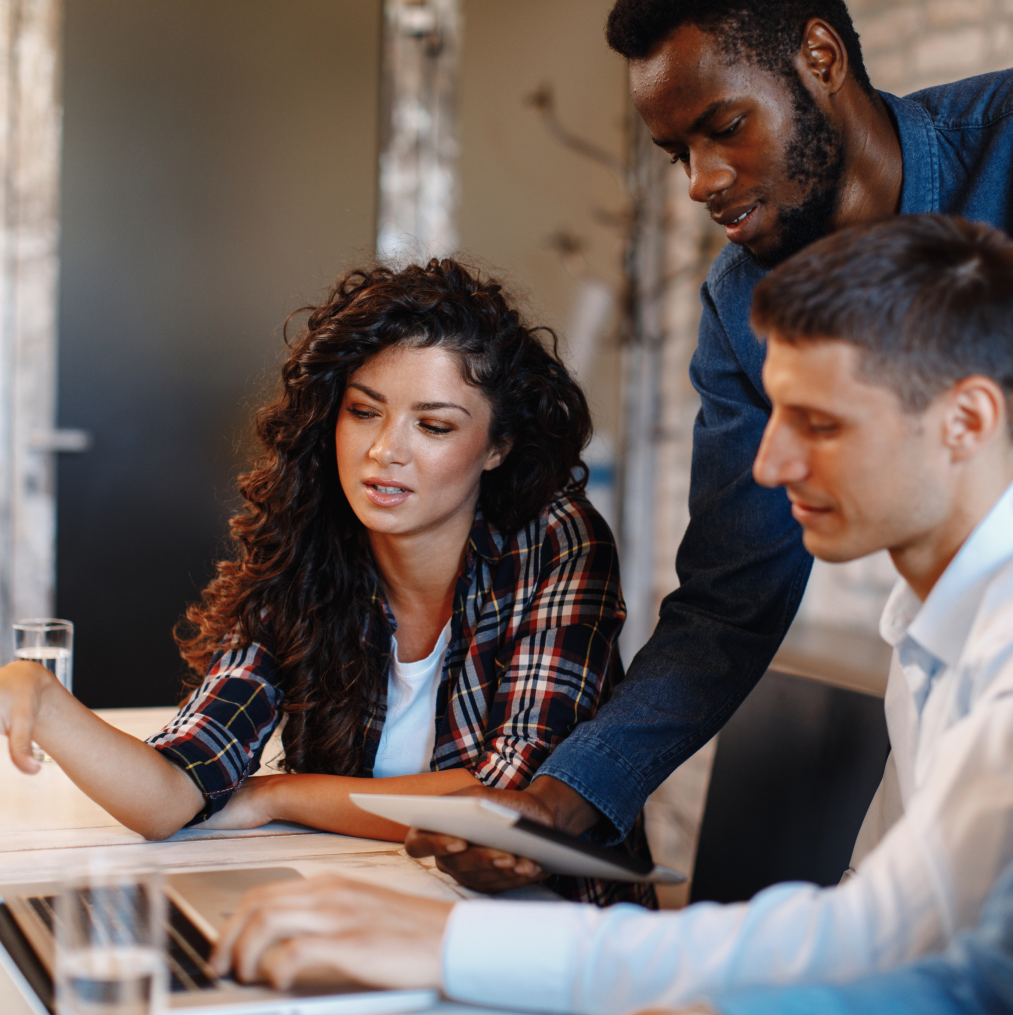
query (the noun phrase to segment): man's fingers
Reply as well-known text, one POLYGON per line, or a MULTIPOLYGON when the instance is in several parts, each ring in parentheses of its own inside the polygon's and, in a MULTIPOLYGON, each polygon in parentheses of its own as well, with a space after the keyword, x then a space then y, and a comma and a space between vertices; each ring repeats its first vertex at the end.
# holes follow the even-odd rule
POLYGON ((319 905, 309 905, 299 899, 294 906, 275 905, 259 907, 245 923, 231 949, 232 964, 239 979, 249 982, 260 978, 262 957, 273 947, 298 935, 331 935, 343 929, 345 923, 343 910, 332 902, 325 908, 319 905))
MULTIPOLYGON (((270 890, 276 886, 272 884, 255 888, 247 891, 235 913, 231 916, 220 932, 219 939, 208 962, 218 975, 225 975, 232 966, 238 942, 253 924, 260 924, 266 919, 265 910, 271 903, 273 895, 270 890)), ((302 882, 293 888, 291 896, 286 900, 290 909, 300 905, 302 882)))
POLYGON ((447 795, 458 796, 477 796, 516 811, 526 818, 551 827, 553 822, 551 813, 542 801, 530 793, 525 791, 499 789, 482 786, 470 786, 447 795))
POLYGON ((255 887, 246 893, 238 909, 224 927, 210 961, 212 968, 221 976, 234 966, 241 979, 256 979, 259 959, 267 948, 284 938, 296 934, 333 934, 346 924, 346 914, 354 916, 358 909, 357 902, 369 888, 359 883, 334 876, 326 875, 306 880, 283 880, 255 887))
POLYGON ((330 980, 339 973, 342 978, 372 985, 440 985, 440 946, 451 904, 406 896, 381 887, 331 876, 303 881, 283 881, 249 891, 232 920, 225 927, 211 960, 212 968, 221 976, 231 967, 240 981, 254 981, 266 977, 279 986, 288 986, 304 972, 330 980))
POLYGON ((349 972, 340 943, 328 937, 301 936, 290 938, 278 945, 267 950, 262 957, 260 967, 262 975, 275 989, 286 991, 305 973, 312 972, 315 979, 323 979, 322 973, 327 973, 328 985, 336 985, 340 982, 365 983, 349 972))
POLYGON ((461 862, 468 857, 468 853, 452 858, 437 858, 436 863, 438 868, 466 887, 480 892, 493 893, 521 887, 543 879, 548 876, 532 861, 520 858, 514 866, 507 868, 497 867, 490 863, 482 863, 467 867, 462 867, 461 862))
POLYGON ((429 856, 441 856, 462 853, 468 849, 468 844, 465 840, 455 837, 411 828, 405 840, 405 848, 408 855, 417 858, 429 856))
POLYGON ((534 861, 501 850, 483 847, 473 846, 463 852, 450 855, 437 856, 437 866, 454 876, 493 871, 499 873, 510 871, 527 878, 537 877, 541 872, 541 868, 534 861))
MULTIPOLYGON (((409 831, 405 841, 406 851, 412 857, 434 856, 439 869, 466 887, 483 892, 496 892, 518 887, 543 879, 546 875, 534 861, 499 850, 481 847, 465 843, 457 837, 438 834, 414 828, 409 831)), ((449 794, 456 796, 475 796, 492 801, 512 809, 529 819, 552 826, 552 814, 541 800, 527 792, 474 786, 449 794)))

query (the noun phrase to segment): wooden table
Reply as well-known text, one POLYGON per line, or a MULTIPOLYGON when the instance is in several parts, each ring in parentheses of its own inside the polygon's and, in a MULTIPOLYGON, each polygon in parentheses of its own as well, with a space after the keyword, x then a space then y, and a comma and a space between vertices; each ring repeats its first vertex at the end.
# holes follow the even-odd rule
MULTIPOLYGON (((276 822, 258 829, 238 831, 204 831, 186 828, 164 842, 149 842, 122 825, 80 791, 54 762, 46 763, 39 774, 30 777, 13 768, 5 739, 0 736, 0 883, 58 880, 80 863, 89 848, 105 847, 124 859, 169 871, 290 865, 306 877, 329 871, 417 895, 452 901, 475 896, 436 869, 431 859, 415 861, 396 843, 312 831, 300 826, 276 822)), ((100 710, 99 714, 116 727, 143 738, 160 729, 176 711, 170 708, 100 710)), ((5 1015, 31 1015, 30 1009, 6 974, 0 968, 0 1011, 5 1015)), ((487 1010, 443 1002, 431 1010, 432 1015, 460 1015, 487 1010)), ((279 741, 271 740, 263 756, 271 760, 281 753, 279 741)))

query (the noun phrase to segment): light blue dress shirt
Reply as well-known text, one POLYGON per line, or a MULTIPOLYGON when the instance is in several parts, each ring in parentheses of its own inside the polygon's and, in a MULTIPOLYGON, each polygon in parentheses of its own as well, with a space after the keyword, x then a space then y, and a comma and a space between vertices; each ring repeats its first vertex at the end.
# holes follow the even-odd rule
POLYGON ((539 903, 467 902, 454 906, 443 943, 444 988, 453 999, 551 1012, 616 1013, 651 1006, 671 1007, 732 988, 828 980, 845 981, 890 969, 948 944, 959 930, 976 925, 989 890, 1013 858, 1013 487, 1009 488, 966 541, 922 605, 902 579, 890 597, 880 628, 895 648, 885 703, 904 813, 845 885, 827 889, 799 882, 776 885, 743 904, 698 903, 678 913, 653 914, 624 904, 603 911, 590 906, 539 903))
POLYGON ((712 1006, 723 1015, 1013 1015, 1013 864, 1004 873, 986 902, 981 922, 974 931, 962 931, 945 954, 929 956, 895 970, 841 986, 820 985, 746 990, 711 998, 712 1006))

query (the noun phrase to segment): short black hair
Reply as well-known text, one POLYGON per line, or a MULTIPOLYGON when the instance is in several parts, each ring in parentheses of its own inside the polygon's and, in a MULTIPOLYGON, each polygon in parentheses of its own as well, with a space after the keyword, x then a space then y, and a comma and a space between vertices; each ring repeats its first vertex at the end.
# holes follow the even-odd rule
POLYGON ((766 70, 784 77, 797 76, 794 61, 802 42, 802 32, 810 19, 819 18, 830 24, 840 36, 846 48, 851 72, 866 93, 872 95, 874 91, 863 61, 860 41, 844 0, 617 0, 608 16, 606 34, 609 47, 629 59, 644 59, 655 45, 681 26, 691 24, 718 37, 728 55, 749 60, 766 70))
POLYGON ((965 376, 982 375, 993 379, 1006 393, 1008 415, 1013 403, 1013 239, 989 225, 941 215, 897 216, 874 223, 845 228, 817 241, 772 270, 754 289, 751 320, 755 332, 791 343, 837 339, 858 347, 861 352, 861 378, 893 389, 907 411, 920 412, 938 395, 965 376))

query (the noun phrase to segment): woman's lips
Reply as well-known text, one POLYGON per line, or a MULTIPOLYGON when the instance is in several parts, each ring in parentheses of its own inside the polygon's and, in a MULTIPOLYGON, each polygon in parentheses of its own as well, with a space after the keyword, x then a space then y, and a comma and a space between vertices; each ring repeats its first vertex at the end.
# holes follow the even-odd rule
POLYGON ((381 483, 367 480, 364 484, 367 498, 375 505, 383 507, 393 507, 405 502, 413 491, 398 484, 392 483, 381 483))

